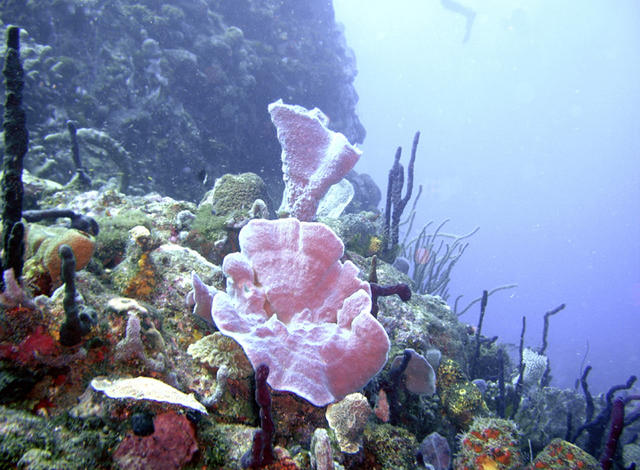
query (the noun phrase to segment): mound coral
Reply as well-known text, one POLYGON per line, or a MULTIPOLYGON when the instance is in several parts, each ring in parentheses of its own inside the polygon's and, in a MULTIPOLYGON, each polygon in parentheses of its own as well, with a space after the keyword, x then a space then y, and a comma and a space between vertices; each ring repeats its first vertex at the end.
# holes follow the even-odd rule
POLYGON ((536 457, 532 464, 527 466, 527 470, 545 469, 550 470, 558 469, 567 470, 598 470, 602 468, 598 462, 590 455, 585 451, 573 444, 558 438, 551 441, 536 457))
POLYGON ((301 222, 296 219, 263 220, 251 220, 241 231, 239 237, 241 252, 225 256, 222 269, 227 276, 227 292, 217 294, 212 301, 212 318, 221 332, 235 339, 243 348, 255 369, 261 364, 267 364, 271 371, 268 382, 274 389, 294 392, 319 407, 338 400, 364 386, 385 365, 389 348, 389 339, 383 327, 371 314, 371 291, 368 283, 357 278, 358 269, 351 261, 339 262, 345 248, 339 238, 325 224, 301 222))
POLYGON ((519 468, 522 464, 522 459, 518 447, 518 433, 514 423, 508 420, 489 418, 475 418, 468 431, 460 436, 461 448, 454 462, 454 470, 497 470, 519 468))
POLYGON ((372 411, 365 396, 359 393, 354 393, 348 395, 340 402, 329 405, 326 412, 326 417, 330 427, 334 431, 340 450, 346 453, 357 453, 361 446, 362 434, 372 411))

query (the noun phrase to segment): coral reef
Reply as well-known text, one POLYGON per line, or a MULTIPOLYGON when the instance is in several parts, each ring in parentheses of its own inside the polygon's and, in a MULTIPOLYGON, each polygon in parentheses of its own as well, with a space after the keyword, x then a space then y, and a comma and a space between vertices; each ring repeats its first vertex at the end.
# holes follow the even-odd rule
POLYGON ((347 213, 338 219, 326 218, 322 217, 319 220, 331 227, 334 232, 340 237, 348 251, 355 252, 362 256, 367 257, 380 254, 383 247, 382 234, 382 224, 378 213, 372 212, 347 213))
POLYGON ((415 457, 416 439, 412 434, 402 428, 393 426, 388 424, 384 424, 377 426, 368 426, 364 432, 364 451, 362 468, 378 468, 382 470, 390 470, 404 468, 413 468, 415 464, 415 457))
POLYGON ((187 351, 193 358, 206 364, 215 369, 225 368, 227 377, 233 379, 237 379, 250 377, 253 373, 252 367, 242 349, 233 339, 218 332, 206 336, 194 343, 190 345, 187 351))
POLYGON ((329 436, 326 430, 321 428, 317 428, 314 433, 311 445, 312 452, 311 453, 311 466, 317 470, 334 470, 333 453, 329 436))
POLYGON ((189 222, 180 222, 176 220, 180 230, 176 238, 184 239, 185 244, 203 254, 208 260, 220 264, 225 255, 238 250, 238 231, 252 218, 268 218, 271 211, 265 201, 269 201, 264 181, 257 175, 253 173, 244 173, 237 175, 226 174, 216 180, 213 188, 205 194, 194 213, 188 212, 182 212, 178 215, 189 222))
MULTIPOLYGON (((153 195, 127 196, 107 188, 84 192, 72 188, 62 189, 43 202, 93 216, 102 224, 95 248, 110 253, 107 268, 98 250, 90 264, 75 275, 76 290, 82 293, 83 305, 97 310, 97 321, 75 347, 61 347, 58 332, 65 318, 63 287, 27 305, 5 306, 0 321, 0 389, 3 405, 28 410, 41 430, 34 433, 22 414, 5 411, 9 433, 3 436, 6 459, 14 465, 57 465, 67 468, 86 468, 89 461, 143 465, 163 455, 149 437, 162 437, 179 456, 171 468, 200 467, 242 469, 242 455, 249 451, 260 414, 253 401, 253 366, 242 347, 211 322, 191 314, 185 300, 195 278, 216 286, 218 294, 206 287, 205 300, 212 301, 237 289, 267 289, 273 278, 284 294, 273 297, 272 308, 283 316, 290 312, 279 305, 298 302, 288 291, 300 291, 307 283, 318 298, 343 291, 348 282, 336 289, 327 278, 286 277, 285 269, 302 262, 297 249, 281 262, 281 252, 274 256, 275 276, 270 277, 260 270, 260 256, 271 259, 261 244, 248 250, 242 234, 239 239, 242 250, 230 259, 248 255, 257 272, 248 276, 252 283, 242 284, 237 276, 224 279, 222 270, 193 249, 181 245, 180 229, 192 230, 193 220, 183 214, 196 212, 195 205, 153 195), (136 278, 142 254, 153 264, 155 284, 150 295, 137 290, 121 296, 128 279, 136 278), (125 387, 111 399, 87 383, 102 387, 139 379, 148 384, 125 387), (177 422, 173 433, 163 436, 161 416, 168 413, 177 422), (77 440, 97 443, 94 450, 73 448, 77 440), (68 451, 78 452, 78 465, 67 457, 68 451), (198 410, 199 420, 192 416, 189 405, 198 410), (48 432, 51 445, 41 444, 48 432)), ((503 462, 516 455, 513 447, 497 441, 490 443, 495 428, 512 430, 515 422, 542 464, 549 461, 543 448, 554 438, 563 438, 568 432, 567 410, 571 413, 571 429, 586 421, 583 395, 550 387, 539 388, 537 380, 525 387, 514 421, 498 421, 490 417, 496 404, 497 382, 487 377, 480 388, 467 379, 468 358, 475 350, 475 337, 440 298, 413 293, 406 302, 395 295, 378 299, 378 319, 391 342, 390 357, 404 357, 405 349, 415 350, 416 367, 400 367, 391 361, 358 395, 362 413, 348 407, 341 415, 342 430, 327 423, 324 407, 317 407, 291 393, 272 391, 271 413, 274 425, 274 462, 265 468, 310 468, 311 459, 324 468, 415 469, 418 454, 426 465, 438 465, 419 439, 436 431, 448 442, 453 457, 466 466, 464 439, 456 441, 455 434, 463 431, 474 447, 467 456, 478 460, 477 446, 493 446, 475 468, 505 468, 503 462), (436 394, 428 396, 433 378, 426 363, 436 371, 436 394), (345 446, 344 434, 353 445, 345 446)), ((372 260, 347 249, 354 276, 348 283, 366 291, 365 273, 369 272, 372 260)), ((404 274, 380 260, 376 270, 381 285, 411 283, 404 274)), ((334 238, 334 263, 342 253, 342 243, 334 238)), ((482 357, 488 360, 499 348, 482 347, 482 357)), ((320 247, 323 258, 331 251, 323 240, 310 246, 320 247)), ((250 236, 264 233, 251 228, 266 221, 248 222, 250 236)), ((518 372, 505 361, 505 376, 514 377, 518 372)), ((606 403, 594 398, 595 415, 606 403)), ((591 461, 576 451, 569 454, 586 463, 591 461)), ((273 227, 288 227, 292 222, 285 219, 273 227)), ((291 231, 275 231, 285 241, 291 231)), ((292 348, 283 350, 287 361, 292 357, 292 348)), ((304 369, 297 379, 317 371, 304 369)), ((478 375, 490 369, 480 365, 478 375)), ((311 224, 324 234, 323 225, 311 224)), ((305 302, 316 297, 304 294, 305 302)), ((309 256, 316 251, 302 251, 309 256)))
POLYGON ((255 173, 245 173, 237 175, 225 174, 216 180, 213 188, 210 193, 210 198, 205 195, 204 200, 211 203, 211 209, 213 214, 220 216, 238 218, 242 219, 247 217, 247 213, 253 205, 256 200, 260 199, 264 201, 268 201, 268 195, 266 191, 266 186, 263 180, 255 173), (236 213, 241 211, 241 215, 236 213))
POLYGON ((0 410, 0 454, 3 464, 23 466, 25 468, 63 468, 71 470, 80 470, 88 468, 96 468, 97 462, 103 461, 109 454, 112 447, 116 445, 118 439, 114 433, 107 433, 86 422, 79 422, 73 419, 57 419, 53 420, 24 411, 12 409, 2 406, 0 410))
POLYGON ((529 439, 534 452, 538 452, 554 438, 566 438, 571 430, 576 428, 585 420, 585 403, 581 396, 573 390, 566 390, 550 387, 525 391, 514 419, 518 423, 520 431, 529 439), (568 419, 558 419, 562 416, 568 419))
MULTIPOLYGON (((377 194, 355 201, 373 212, 340 215, 353 192, 344 180, 342 197, 328 198, 326 224, 289 219, 272 220, 271 200, 282 187, 273 156, 275 138, 263 108, 277 96, 316 98, 313 84, 334 101, 317 100, 345 135, 329 131, 319 113, 300 111, 313 129, 278 129, 285 146, 316 150, 285 202, 299 218, 313 219, 319 197, 351 167, 359 151, 344 142, 361 140, 363 133, 353 113, 353 64, 335 27, 331 2, 263 1, 160 2, 116 0, 107 7, 95 1, 28 2, 9 0, 0 6, 3 21, 17 19, 29 25, 30 35, 10 26, 6 51, 5 162, 3 229, 3 291, 0 295, 0 467, 40 469, 185 468, 328 470, 447 468, 452 457, 455 470, 521 468, 528 446, 533 468, 594 468, 598 464, 577 446, 596 454, 604 444, 602 467, 637 464, 638 411, 624 408, 639 395, 618 393, 633 388, 635 377, 594 399, 582 375, 583 396, 548 386, 550 366, 544 359, 548 326, 547 313, 542 349, 533 354, 524 349, 524 321, 519 366, 513 368, 502 345, 463 324, 442 297, 418 294, 407 274, 377 257, 396 252, 396 228, 409 196, 401 197, 403 175, 397 157, 385 221, 374 207, 377 194), (19 169, 25 126, 11 127, 22 85, 18 41, 24 41, 25 82, 31 86, 35 144, 30 169, 72 184, 43 180, 19 169), (154 188, 198 200, 212 177, 220 177, 198 205, 147 191, 154 188), (27 203, 38 209, 23 212, 19 195, 24 175, 27 203), (57 217, 70 218, 70 228, 39 223, 57 217), (329 154, 346 157, 329 163, 329 154), (556 439, 564 434, 576 444, 556 439)), ((368 187, 367 179, 351 173, 355 195, 368 187)), ((274 122, 293 109, 278 103, 272 106, 274 122)), ((287 177, 302 164, 285 156, 287 177)))

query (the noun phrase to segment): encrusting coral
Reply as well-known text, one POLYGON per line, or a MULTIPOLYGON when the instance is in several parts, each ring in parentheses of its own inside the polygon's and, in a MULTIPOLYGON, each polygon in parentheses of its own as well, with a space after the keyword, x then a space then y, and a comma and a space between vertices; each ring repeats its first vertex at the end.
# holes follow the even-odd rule
POLYGON ((136 400, 149 400, 174 404, 193 409, 207 415, 206 408, 195 399, 193 394, 188 395, 161 381, 150 377, 144 377, 140 377, 111 380, 104 377, 97 377, 92 380, 90 385, 94 390, 102 392, 107 396, 111 398, 128 398, 136 400))

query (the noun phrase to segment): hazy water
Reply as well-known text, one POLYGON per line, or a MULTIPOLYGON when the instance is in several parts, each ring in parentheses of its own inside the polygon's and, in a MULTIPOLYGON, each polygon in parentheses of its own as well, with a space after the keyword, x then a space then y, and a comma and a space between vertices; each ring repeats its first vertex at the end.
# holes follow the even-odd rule
MULTIPOLYGON (((551 319, 550 352, 555 383, 572 387, 589 342, 587 362, 594 366, 590 381, 596 391, 640 373, 640 7, 638 0, 502 0, 460 0, 477 12, 469 41, 463 44, 465 18, 443 7, 439 0, 334 0, 337 21, 344 23, 348 43, 355 51, 360 72, 355 84, 360 97, 358 112, 368 132, 357 171, 370 173, 384 190, 395 147, 402 144, 406 163, 415 129, 423 131, 416 166, 416 183, 426 187, 418 210, 421 221, 451 219, 448 230, 463 233, 478 225, 482 227, 453 274, 452 295, 463 294, 468 301, 498 284, 519 283, 517 290, 498 293, 490 299, 484 330, 487 335, 500 335, 502 341, 518 342, 522 314, 528 317, 527 345, 540 346, 543 313, 564 302, 568 308, 551 319)), ((477 309, 461 318, 475 325, 477 309)))

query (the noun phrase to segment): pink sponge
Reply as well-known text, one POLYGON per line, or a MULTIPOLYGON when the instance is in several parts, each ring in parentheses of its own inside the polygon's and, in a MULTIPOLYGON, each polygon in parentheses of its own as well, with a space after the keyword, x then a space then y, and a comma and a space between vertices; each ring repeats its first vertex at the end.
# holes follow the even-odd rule
POLYGON ((389 348, 389 339, 383 327, 371 314, 371 294, 369 284, 357 278, 358 269, 351 261, 340 262, 344 247, 339 238, 325 224, 304 222, 292 218, 269 221, 262 219, 250 221, 241 231, 239 236, 241 252, 227 255, 223 263, 223 270, 227 276, 227 292, 216 295, 212 302, 212 317, 220 331, 239 342, 255 368, 264 363, 270 367, 268 382, 274 389, 291 391, 320 407, 336 401, 364 386, 385 365, 389 348))
POLYGON ((331 131, 327 127, 329 119, 317 107, 310 111, 301 106, 284 104, 281 99, 267 106, 272 120, 277 129, 277 135, 282 147, 282 157, 285 188, 282 205, 279 210, 288 212, 292 216, 304 221, 313 221, 320 200, 332 185, 337 183, 351 170, 361 155, 361 151, 351 145, 343 134, 331 131))

